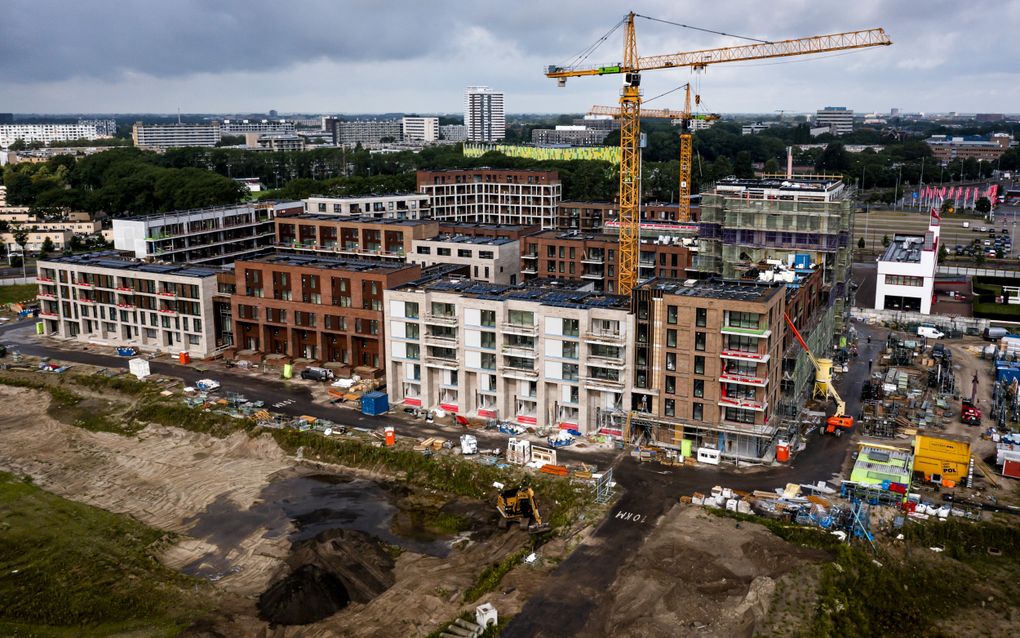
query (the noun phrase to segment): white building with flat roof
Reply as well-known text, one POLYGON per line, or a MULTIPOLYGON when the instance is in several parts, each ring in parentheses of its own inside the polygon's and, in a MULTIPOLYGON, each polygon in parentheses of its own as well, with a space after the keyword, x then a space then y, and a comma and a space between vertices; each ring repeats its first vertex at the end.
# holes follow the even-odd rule
POLYGON ((62 141, 68 141, 81 139, 94 140, 100 137, 96 123, 78 123, 74 124, 0 124, 0 148, 7 148, 18 140, 28 143, 38 142, 45 144, 62 141))
POLYGON ((436 280, 419 280, 384 292, 387 390, 392 404, 445 411, 470 417, 508 420, 525 426, 575 430, 585 434, 599 431, 611 416, 617 419, 631 404, 631 345, 634 341, 634 325, 628 298, 607 296, 581 289, 580 285, 502 286, 449 277, 436 280))
POLYGON ((467 266, 471 279, 490 283, 514 285, 520 282, 520 242, 502 237, 496 238, 490 237, 444 234, 432 238, 412 240, 412 252, 406 257, 408 262, 420 264, 423 268, 437 264, 453 264, 467 266))
POLYGON ((423 142, 430 143, 439 140, 439 119, 436 117, 428 117, 408 116, 402 118, 401 122, 403 142, 423 142))
POLYGON ((486 86, 471 86, 465 90, 464 123, 467 134, 467 141, 476 142, 496 142, 502 140, 505 136, 504 92, 496 91, 486 86))
POLYGON ((220 122, 202 123, 147 124, 138 122, 133 125, 132 132, 132 139, 135 146, 143 148, 202 147, 214 147, 221 139, 220 122))
POLYGON ((303 200, 305 213, 334 215, 381 219, 419 219, 428 214, 430 196, 419 193, 408 193, 382 196, 343 197, 313 196, 303 200))
POLYGON ((933 215, 927 232, 923 235, 895 234, 884 254, 878 260, 875 305, 876 310, 898 310, 931 314, 935 274, 937 269, 940 220, 933 215))
POLYGON ((40 302, 39 320, 43 323, 47 335, 83 343, 117 346, 133 346, 146 351, 187 352, 195 357, 207 357, 215 351, 213 295, 217 293, 217 270, 189 265, 154 264, 125 258, 109 251, 42 260, 37 265, 38 298, 40 302))
POLYGON ((845 107, 828 106, 816 111, 815 122, 815 127, 831 127, 833 134, 838 135, 850 133, 853 131, 854 119, 854 111, 845 107))

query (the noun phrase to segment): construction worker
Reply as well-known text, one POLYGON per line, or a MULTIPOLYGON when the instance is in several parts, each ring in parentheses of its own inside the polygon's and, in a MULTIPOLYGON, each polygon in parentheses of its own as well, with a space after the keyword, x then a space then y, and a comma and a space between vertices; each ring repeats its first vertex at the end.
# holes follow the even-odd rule
POLYGON ((871 372, 873 364, 873 360, 871 359, 869 359, 868 364, 869 369, 869 373, 871 372))
POLYGON ((870 344, 871 342, 871 335, 867 336, 867 344, 870 344))

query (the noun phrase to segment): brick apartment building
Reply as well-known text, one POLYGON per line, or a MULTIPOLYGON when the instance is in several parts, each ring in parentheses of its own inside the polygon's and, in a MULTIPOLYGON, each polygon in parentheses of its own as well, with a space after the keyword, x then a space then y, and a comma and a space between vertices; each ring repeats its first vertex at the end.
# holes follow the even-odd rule
MULTIPOLYGON (((618 208, 616 202, 599 202, 561 201, 557 209, 556 218, 556 228, 562 230, 574 230, 586 233, 615 232, 618 221, 618 208)), ((656 224, 670 224, 677 223, 680 208, 677 204, 658 202, 648 202, 641 205, 641 220, 651 228, 656 224)), ((691 213, 692 221, 697 219, 698 211, 697 206, 692 206, 691 213)))
MULTIPOLYGON (((524 281, 550 277, 589 281, 594 284, 596 290, 614 293, 616 288, 617 271, 618 237, 606 234, 585 234, 557 231, 546 231, 523 238, 523 251, 521 255, 521 273, 524 281)), ((683 279, 687 277, 687 270, 692 264, 692 257, 689 249, 677 241, 662 243, 642 241, 639 262, 639 277, 643 279, 653 277, 675 278, 683 279)))
POLYGON ((311 256, 279 254, 236 263, 236 293, 232 299, 233 337, 237 348, 322 362, 381 368, 385 362, 384 349, 383 291, 420 277, 420 266, 377 262, 325 259, 311 256))
POLYGON ((333 215, 303 214, 276 219, 276 248, 316 254, 325 257, 379 260, 402 262, 412 251, 412 240, 431 238, 439 234, 439 223, 432 220, 357 218, 344 218, 333 215))
POLYGON ((537 225, 503 225, 468 223, 459 223, 441 222, 439 226, 439 233, 449 235, 461 235, 475 237, 504 238, 519 241, 529 235, 535 234, 541 231, 541 227, 537 225))
POLYGON ((641 428, 658 444, 679 449, 686 438, 696 447, 717 447, 725 458, 761 461, 773 452, 780 419, 775 410, 780 394, 786 288, 783 284, 717 280, 693 282, 654 280, 635 288, 633 298, 636 326, 634 357, 633 419, 632 427, 641 428))
POLYGON ((507 225, 538 225, 544 228, 554 228, 556 221, 556 211, 561 198, 562 186, 557 171, 483 169, 417 171, 417 187, 419 192, 428 195, 431 201, 431 218, 444 222, 466 222, 507 225))

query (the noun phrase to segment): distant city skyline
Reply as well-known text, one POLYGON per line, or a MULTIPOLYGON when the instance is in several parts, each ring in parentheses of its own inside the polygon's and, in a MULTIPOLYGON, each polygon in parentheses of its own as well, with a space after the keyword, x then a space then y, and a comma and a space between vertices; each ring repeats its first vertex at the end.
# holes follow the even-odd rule
MULTIPOLYGON (((486 84, 506 93, 505 113, 575 113, 616 100, 619 78, 572 78, 564 89, 542 75, 545 65, 565 62, 610 30, 626 9, 615 2, 568 0, 552 5, 525 0, 508 12, 502 3, 477 3, 470 12, 451 0, 403 5, 399 10, 316 0, 287 4, 226 0, 215 5, 143 2, 125 5, 107 0, 78 5, 49 0, 7 0, 0 25, 0 111, 22 113, 169 113, 293 112, 304 113, 461 113, 465 86, 486 84), (286 38, 253 36, 268 29, 288 34, 286 38)), ((844 3, 779 0, 766 6, 747 0, 712 5, 654 0, 634 4, 637 13, 761 39, 780 39, 883 26, 895 44, 891 47, 752 64, 720 65, 698 75, 685 70, 646 73, 642 85, 647 100, 690 80, 699 87, 705 110, 729 113, 812 112, 827 105, 845 105, 858 113, 879 112, 1016 112, 1020 103, 1020 84, 1014 63, 1020 46, 1011 34, 1020 30, 1020 2, 933 0, 923 6, 884 0, 844 3)), ((742 41, 639 19, 637 24, 639 54, 654 54, 730 45, 742 41)), ((619 30, 586 61, 599 63, 620 61, 619 30)), ((653 103, 666 107, 677 103, 675 93, 653 103)))

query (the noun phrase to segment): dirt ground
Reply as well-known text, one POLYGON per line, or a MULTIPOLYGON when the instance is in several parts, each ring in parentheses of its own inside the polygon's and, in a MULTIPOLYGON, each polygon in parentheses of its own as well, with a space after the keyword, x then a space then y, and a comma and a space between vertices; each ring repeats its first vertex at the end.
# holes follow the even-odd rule
MULTIPOLYGON (((284 579, 294 568, 289 534, 268 533, 265 527, 250 529, 239 524, 252 512, 267 505, 260 500, 269 493, 285 502, 288 498, 267 488, 298 473, 309 474, 344 468, 309 467, 286 455, 267 434, 253 439, 240 432, 223 439, 152 424, 133 436, 93 432, 62 423, 48 415, 49 396, 37 391, 0 385, 0 401, 20 408, 0 413, 0 470, 31 476, 37 485, 60 496, 131 516, 151 526, 180 534, 180 540, 162 557, 166 565, 182 570, 209 554, 221 552, 230 568, 211 577, 221 595, 218 612, 185 632, 185 636, 331 637, 336 636, 422 636, 488 598, 466 606, 461 599, 484 566, 518 550, 527 540, 526 532, 483 532, 451 539, 447 557, 400 551, 392 568, 393 585, 369 602, 362 603, 353 598, 350 605, 322 621, 305 625, 273 627, 258 618, 257 600, 271 583, 284 579), (230 538, 230 547, 219 547, 189 535, 217 508, 229 514, 237 512, 240 531, 230 538)), ((500 613, 512 613, 522 606, 526 590, 499 597, 500 613)))
MULTIPOLYGON (((622 575, 607 592, 608 603, 602 605, 589 622, 583 635, 593 636, 640 637, 686 635, 733 638, 753 635, 764 627, 775 597, 785 600, 789 595, 789 582, 800 582, 807 592, 815 576, 814 564, 829 560, 827 553, 789 544, 759 525, 714 516, 697 507, 678 505, 671 509, 645 543, 620 571, 622 575), (781 579, 784 585, 777 596, 777 584, 781 579)), ((802 617, 806 620, 811 611, 808 606, 802 617)))

